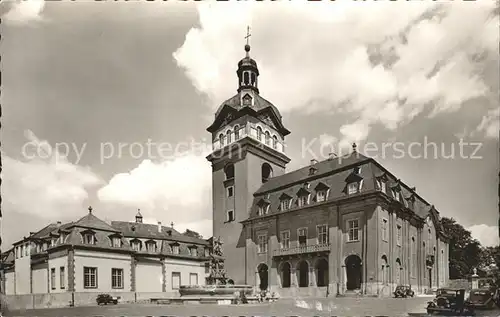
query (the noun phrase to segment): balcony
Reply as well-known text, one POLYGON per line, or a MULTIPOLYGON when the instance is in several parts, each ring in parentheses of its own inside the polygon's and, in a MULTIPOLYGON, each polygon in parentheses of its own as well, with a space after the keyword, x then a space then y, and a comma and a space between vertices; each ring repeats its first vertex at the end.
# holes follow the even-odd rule
POLYGON ((320 244, 301 246, 293 248, 283 249, 279 249, 274 251, 274 255, 275 257, 284 256, 297 255, 314 253, 325 252, 330 252, 330 245, 329 243, 327 244, 320 244))

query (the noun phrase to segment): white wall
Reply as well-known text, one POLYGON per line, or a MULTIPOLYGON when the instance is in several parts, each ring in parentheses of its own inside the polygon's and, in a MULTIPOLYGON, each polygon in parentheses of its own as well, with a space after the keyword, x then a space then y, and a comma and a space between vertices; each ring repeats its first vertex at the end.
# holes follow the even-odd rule
POLYGON ((14 295, 15 293, 15 272, 7 272, 9 273, 5 273, 5 294, 8 295, 14 295))
POLYGON ((198 276, 198 285, 205 285, 205 279, 207 275, 205 272, 205 267, 203 262, 191 261, 185 260, 169 259, 165 259, 166 271, 166 291, 178 291, 172 288, 172 272, 179 272, 181 276, 181 285, 190 285, 190 273, 196 273, 198 276))
POLYGON ((15 270, 16 278, 15 276, 16 288, 16 295, 28 294, 32 293, 31 292, 31 283, 30 279, 31 263, 31 259, 29 255, 25 256, 23 253, 23 257, 15 260, 15 270))
POLYGON ((45 267, 41 268, 33 269, 32 274, 32 284, 33 294, 46 294, 48 291, 48 268, 45 267))
POLYGON ((75 250, 75 292, 130 292, 131 288, 131 256, 127 255, 105 252, 91 251, 75 250), (92 288, 88 289, 84 288, 84 267, 97 267, 97 288, 92 288), (123 269, 124 278, 123 283, 123 289, 113 289, 111 282, 111 272, 112 268, 116 268, 123 269))
POLYGON ((159 262, 156 263, 152 262, 137 262, 136 269, 136 292, 162 292, 163 278, 163 271, 162 264, 159 262))
POLYGON ((68 270, 67 263, 68 265, 68 260, 66 255, 57 258, 49 259, 48 264, 49 267, 47 272, 48 276, 48 282, 50 285, 50 279, 51 269, 54 268, 55 270, 55 286, 49 285, 49 292, 52 293, 58 293, 67 292, 68 286, 68 270), (64 288, 61 288, 60 279, 60 267, 64 267, 64 288))

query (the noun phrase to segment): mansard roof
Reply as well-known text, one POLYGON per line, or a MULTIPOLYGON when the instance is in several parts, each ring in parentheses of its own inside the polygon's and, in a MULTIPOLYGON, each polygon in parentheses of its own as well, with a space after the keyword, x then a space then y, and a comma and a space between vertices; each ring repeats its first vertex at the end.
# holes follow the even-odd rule
POLYGON ((117 230, 102 220, 98 218, 91 212, 89 212, 89 213, 74 223, 73 223, 67 228, 78 227, 83 228, 96 229, 113 232, 117 232, 117 230))
POLYGON ((290 186, 296 183, 303 183, 310 179, 315 179, 324 177, 328 174, 332 174, 336 172, 344 169, 349 166, 354 165, 370 160, 372 160, 359 153, 357 151, 356 154, 350 154, 340 157, 332 159, 328 159, 317 163, 314 165, 317 170, 316 174, 310 175, 309 170, 310 165, 276 177, 271 178, 259 188, 255 194, 258 195, 268 192, 274 191, 282 188, 290 186))

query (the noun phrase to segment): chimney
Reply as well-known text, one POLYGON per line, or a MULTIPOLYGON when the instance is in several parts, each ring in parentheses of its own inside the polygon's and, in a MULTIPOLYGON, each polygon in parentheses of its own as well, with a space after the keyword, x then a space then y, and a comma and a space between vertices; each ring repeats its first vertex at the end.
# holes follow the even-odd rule
POLYGON ((311 159, 310 164, 311 166, 316 164, 319 162, 315 159, 311 159))
POLYGON ((62 222, 61 221, 57 221, 57 226, 61 226, 62 222))
POLYGON ((329 154, 329 158, 327 159, 332 160, 337 157, 336 153, 332 152, 330 153, 329 154))
POLYGON ((160 232, 161 234, 162 230, 162 223, 160 222, 158 222, 158 232, 160 232))

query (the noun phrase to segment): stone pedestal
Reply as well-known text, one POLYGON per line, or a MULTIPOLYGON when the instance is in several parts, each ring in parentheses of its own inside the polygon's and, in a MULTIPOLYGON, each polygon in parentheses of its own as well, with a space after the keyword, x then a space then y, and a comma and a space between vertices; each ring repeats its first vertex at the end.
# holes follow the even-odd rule
POLYGON ((471 277, 471 289, 475 289, 479 288, 478 282, 479 278, 480 277, 476 274, 473 274, 471 277))

